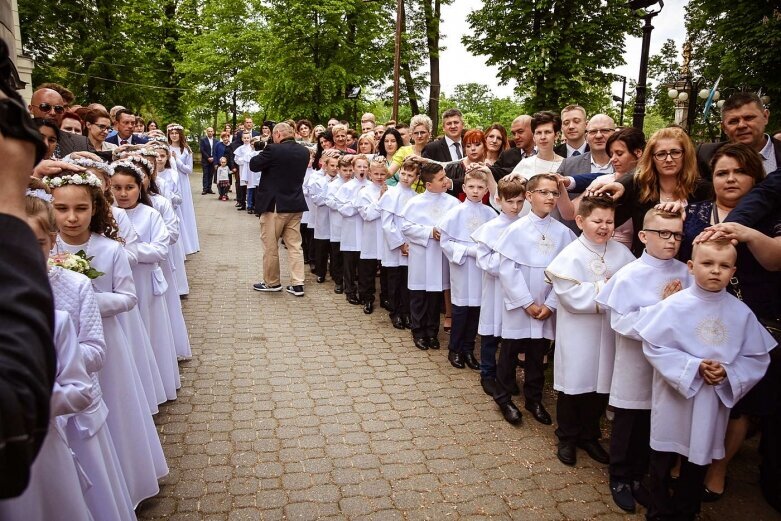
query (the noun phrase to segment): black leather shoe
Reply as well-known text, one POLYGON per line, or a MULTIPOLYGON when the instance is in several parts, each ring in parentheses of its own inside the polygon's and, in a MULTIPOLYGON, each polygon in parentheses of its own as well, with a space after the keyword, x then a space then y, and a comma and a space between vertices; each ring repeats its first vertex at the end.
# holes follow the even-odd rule
POLYGON ((401 317, 397 315, 393 315, 395 316, 391 316, 391 321, 394 328, 402 330, 405 328, 403 321, 401 317))
POLYGON ((504 404, 499 405, 502 414, 504 418, 507 422, 511 424, 516 425, 520 423, 522 419, 522 415, 519 409, 511 401, 504 404))
POLYGON ((318 284, 319 283, 324 283, 325 281, 325 277, 318 276, 316 280, 318 284))
POLYGON ((392 311, 393 310, 392 307, 387 299, 382 299, 380 304, 382 308, 388 310, 388 311, 392 311))
POLYGON ((418 349, 423 350, 429 350, 429 346, 426 338, 414 338, 414 344, 418 349))
POLYGON ((527 402, 525 405, 525 409, 532 413, 532 416, 539 422, 545 425, 552 425, 552 419, 549 413, 544 407, 541 402, 527 402))
POLYGON ((611 479, 609 486, 613 500, 618 507, 627 512, 632 513, 636 512, 636 502, 633 496, 630 484, 625 482, 611 479))
POLYGON ((338 294, 342 294, 344 291, 343 286, 340 284, 336 284, 334 288, 334 293, 338 294))
POLYGON ((448 359, 452 366, 456 368, 461 369, 465 368, 465 363, 463 355, 454 351, 450 351, 448 355, 448 359))
POLYGON ((469 352, 463 355, 464 361, 467 367, 474 370, 479 370, 479 363, 472 352, 469 352))
POLYGON ((609 464, 609 455, 597 440, 590 440, 586 441, 580 441, 577 446, 584 450, 591 458, 600 463, 605 464, 609 464))
POLYGON ((246 206, 241 205, 237 207, 237 210, 240 211, 244 211, 246 210, 246 206))
POLYGON ((402 317, 402 319, 404 326, 405 329, 412 329, 411 322, 411 318, 407 315, 406 315, 402 317))
POLYGON ((363 308, 363 312, 368 315, 368 314, 372 314, 373 310, 374 310, 373 306, 373 302, 368 301, 364 303, 363 308))
POLYGON ((642 482, 638 480, 634 480, 631 484, 632 490, 632 494, 636 502, 643 506, 643 507, 648 508, 651 502, 651 496, 650 492, 646 486, 642 482))
POLYGON ((440 349, 441 346, 439 340, 435 337, 433 337, 428 339, 428 343, 430 348, 433 349, 440 349))
POLYGON ((576 453, 576 447, 574 443, 568 442, 559 442, 557 453, 558 459, 564 464, 570 466, 574 466, 577 460, 576 453))
POLYGON ((490 377, 483 377, 480 381, 482 388, 486 394, 493 397, 495 393, 496 385, 495 379, 490 377))
POLYGON ((361 303, 357 296, 353 294, 348 294, 346 297, 347 302, 353 305, 358 305, 361 303))

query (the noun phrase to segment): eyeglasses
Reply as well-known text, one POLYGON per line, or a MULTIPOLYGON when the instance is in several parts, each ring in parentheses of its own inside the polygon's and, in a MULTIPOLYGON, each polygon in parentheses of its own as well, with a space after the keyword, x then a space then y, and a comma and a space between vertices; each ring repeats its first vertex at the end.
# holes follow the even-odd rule
POLYGON ((616 128, 607 128, 605 129, 597 129, 587 130, 586 133, 590 136, 595 136, 600 133, 604 135, 610 134, 614 132, 616 128))
POLYGON ((537 189, 529 191, 533 193, 538 193, 541 195, 545 198, 552 196, 553 198, 557 198, 561 195, 559 191, 554 191, 543 189, 537 189))
POLYGON ((679 149, 672 149, 668 151, 661 151, 653 153, 653 157, 658 161, 662 161, 666 160, 668 156, 673 159, 677 159, 681 158, 683 154, 683 150, 679 149))
POLYGON ((673 232, 669 230, 645 229, 642 231, 649 232, 654 232, 658 234, 661 239, 669 239, 673 236, 675 241, 682 241, 683 237, 683 234, 679 232, 673 232))
POLYGON ((48 103, 42 103, 37 106, 43 112, 49 112, 53 109, 55 113, 59 114, 64 113, 65 107, 61 105, 52 105, 48 103))
POLYGON ((96 127, 101 131, 105 131, 109 129, 111 127, 108 125, 97 124, 93 124, 91 125, 96 127))

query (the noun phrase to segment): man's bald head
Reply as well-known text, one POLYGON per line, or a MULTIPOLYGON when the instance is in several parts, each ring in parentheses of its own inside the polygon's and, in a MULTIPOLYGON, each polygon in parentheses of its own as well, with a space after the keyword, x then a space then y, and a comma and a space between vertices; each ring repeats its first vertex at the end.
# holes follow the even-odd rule
POLYGON ((592 154, 597 153, 601 153, 605 151, 607 140, 615 131, 615 124, 613 119, 609 116, 605 114, 594 114, 589 120, 586 129, 587 141, 591 150, 592 154))
POLYGON ((59 125, 65 110, 63 97, 57 91, 47 88, 43 88, 35 91, 31 99, 31 104, 27 107, 34 117, 53 120, 59 125))
POLYGON ((531 125, 532 117, 528 115, 521 115, 514 119, 511 125, 511 134, 516 147, 529 153, 533 148, 533 134, 531 130, 531 125))

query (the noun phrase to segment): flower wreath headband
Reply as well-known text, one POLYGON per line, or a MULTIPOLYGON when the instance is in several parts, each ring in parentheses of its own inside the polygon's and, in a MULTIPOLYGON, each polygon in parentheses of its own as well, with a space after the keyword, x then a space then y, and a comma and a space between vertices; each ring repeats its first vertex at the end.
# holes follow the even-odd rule
POLYGON ((140 167, 135 164, 129 159, 122 159, 124 160, 117 161, 112 164, 115 170, 115 174, 117 168, 122 167, 128 168, 138 174, 142 180, 147 176, 140 167))
POLYGON ((38 189, 32 190, 28 188, 26 191, 25 195, 37 198, 48 203, 52 203, 53 199, 53 196, 42 189, 38 189))
POLYGON ((70 185, 98 187, 102 189, 102 184, 99 178, 94 174, 90 172, 80 172, 71 174, 52 177, 44 177, 42 181, 47 187, 54 188, 70 185))
POLYGON ((170 123, 166 128, 167 132, 172 131, 170 130, 184 131, 184 128, 180 125, 176 123, 170 123))
POLYGON ((74 158, 66 157, 63 162, 83 167, 83 168, 99 170, 104 173, 109 177, 113 176, 114 173, 113 168, 110 164, 100 161, 84 158, 74 158))

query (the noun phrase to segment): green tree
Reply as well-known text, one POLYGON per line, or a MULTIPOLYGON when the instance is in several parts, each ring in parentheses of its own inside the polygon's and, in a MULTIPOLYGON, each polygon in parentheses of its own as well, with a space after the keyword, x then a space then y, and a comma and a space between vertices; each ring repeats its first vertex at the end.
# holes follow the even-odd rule
POLYGON ((628 31, 635 32, 640 22, 625 5, 625 0, 606 0, 595 7, 594 3, 581 0, 539 0, 520 2, 513 0, 497 0, 486 3, 467 17, 473 33, 461 40, 472 54, 488 56, 487 64, 499 67, 498 77, 503 85, 514 79, 518 86, 515 92, 523 98, 528 112, 556 109, 571 103, 580 103, 590 112, 603 111, 610 105, 609 91, 611 75, 605 71, 623 64, 624 36, 628 31))
POLYGON ((668 91, 680 76, 680 67, 676 45, 673 40, 667 39, 659 52, 649 59, 648 75, 651 80, 649 88, 649 103, 654 106, 656 114, 671 124, 675 120, 675 105, 668 95, 668 91))

